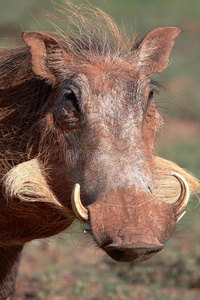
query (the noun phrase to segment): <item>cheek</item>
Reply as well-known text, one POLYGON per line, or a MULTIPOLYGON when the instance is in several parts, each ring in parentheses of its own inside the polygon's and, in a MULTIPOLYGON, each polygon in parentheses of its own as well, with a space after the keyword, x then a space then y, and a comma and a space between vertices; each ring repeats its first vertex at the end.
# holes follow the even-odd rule
POLYGON ((155 104, 153 103, 152 102, 149 108, 144 117, 143 124, 143 138, 144 142, 149 146, 147 147, 153 148, 155 135, 157 129, 156 118, 156 113, 155 104))
POLYGON ((155 112, 155 117, 156 127, 156 131, 158 131, 164 124, 163 118, 161 116, 157 110, 155 112))
MULTIPOLYGON (((144 148, 146 153, 147 157, 152 157, 154 153, 154 147, 157 130, 158 130, 157 113, 154 102, 153 104, 152 102, 149 108, 144 117, 143 122, 142 136, 144 148)), ((153 173, 154 167, 153 161, 152 159, 148 159, 149 168, 153 173)))
POLYGON ((143 135, 144 139, 151 148, 153 148, 156 135, 158 131, 162 126, 163 124, 163 120, 156 108, 154 101, 150 104, 150 105, 144 117, 143 126, 143 135))

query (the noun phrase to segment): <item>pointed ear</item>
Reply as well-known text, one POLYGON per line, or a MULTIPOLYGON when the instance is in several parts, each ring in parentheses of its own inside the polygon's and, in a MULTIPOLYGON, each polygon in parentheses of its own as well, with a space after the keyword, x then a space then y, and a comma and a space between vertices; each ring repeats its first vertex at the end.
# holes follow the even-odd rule
POLYGON ((154 73, 163 71, 167 67, 169 60, 169 56, 171 52, 174 42, 175 38, 180 34, 180 30, 175 27, 166 27, 164 28, 158 28, 150 32, 142 41, 137 47, 137 52, 138 59, 137 63, 138 71, 147 75, 154 73))
POLYGON ((32 56, 32 69, 35 74, 47 79, 54 85, 57 77, 62 74, 67 65, 72 64, 72 58, 65 52, 63 48, 57 40, 51 36, 47 34, 33 31, 27 31, 22 34, 23 39, 26 44, 29 48, 32 56))

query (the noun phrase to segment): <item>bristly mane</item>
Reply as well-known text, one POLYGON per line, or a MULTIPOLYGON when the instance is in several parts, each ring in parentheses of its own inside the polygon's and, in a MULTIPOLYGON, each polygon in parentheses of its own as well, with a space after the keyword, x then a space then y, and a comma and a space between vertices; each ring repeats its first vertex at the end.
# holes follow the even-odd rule
MULTIPOLYGON (((85 58, 85 61, 90 60, 91 55, 93 59, 95 55, 104 57, 107 55, 114 57, 123 56, 131 51, 133 42, 126 35, 121 33, 118 27, 112 18, 107 14, 98 8, 97 7, 79 6, 71 3, 67 0, 61 0, 62 5, 52 1, 52 3, 58 15, 48 15, 51 23, 55 30, 53 34, 59 41, 67 52, 74 57, 75 61, 80 62, 85 58), (65 31, 57 26, 54 22, 54 20, 64 23, 63 26, 67 29, 65 31)), ((10 50, 5 49, 0 52, 0 76, 1 88, 4 83, 8 85, 18 84, 28 80, 26 75, 33 75, 32 72, 30 62, 30 55, 27 47, 21 47, 10 50), (10 80, 8 81, 8 75, 10 80)))
POLYGON ((121 32, 116 24, 112 18, 107 14, 98 8, 93 6, 89 7, 83 5, 79 6, 71 3, 67 0, 62 0, 63 6, 55 2, 53 4, 55 8, 59 15, 58 16, 50 15, 52 21, 51 23, 59 37, 61 37, 67 46, 69 50, 72 49, 72 54, 79 57, 80 53, 83 55, 85 51, 86 56, 88 56, 88 52, 91 52, 91 54, 98 54, 104 56, 107 54, 110 54, 116 56, 127 54, 131 50, 132 44, 127 36, 121 32), (58 20, 66 24, 67 32, 59 28, 52 20, 58 20))

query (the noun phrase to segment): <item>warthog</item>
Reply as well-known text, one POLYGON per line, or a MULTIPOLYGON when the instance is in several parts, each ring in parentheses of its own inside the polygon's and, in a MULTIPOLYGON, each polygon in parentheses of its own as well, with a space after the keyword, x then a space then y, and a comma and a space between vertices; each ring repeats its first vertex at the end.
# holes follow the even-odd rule
POLYGON ((175 39, 181 31, 174 27, 158 28, 147 34, 143 40, 129 45, 127 40, 122 39, 114 22, 105 13, 94 9, 95 22, 91 23, 81 16, 82 24, 79 31, 69 35, 54 36, 50 34, 32 31, 22 33, 25 46, 0 52, 0 146, 1 190, 0 213, 0 299, 13 298, 18 263, 24 244, 34 239, 49 237, 64 230, 77 218, 88 223, 90 232, 96 244, 115 260, 127 262, 146 260, 162 249, 164 243, 173 232, 175 224, 184 213, 190 193, 199 190, 199 182, 173 163, 154 156, 154 142, 156 134, 163 123, 154 101, 155 82, 149 78, 151 74, 163 71, 168 66, 168 59, 175 39))

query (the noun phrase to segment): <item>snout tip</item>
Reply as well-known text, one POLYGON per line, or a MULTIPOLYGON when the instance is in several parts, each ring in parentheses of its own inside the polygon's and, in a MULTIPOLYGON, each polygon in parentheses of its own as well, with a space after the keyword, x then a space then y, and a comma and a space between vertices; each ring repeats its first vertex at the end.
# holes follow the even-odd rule
POLYGON ((115 260, 119 262, 132 262, 143 261, 147 260, 152 257, 163 249, 163 245, 162 244, 156 245, 144 245, 135 247, 132 245, 117 245, 111 244, 107 246, 106 246, 105 250, 108 255, 115 260))

